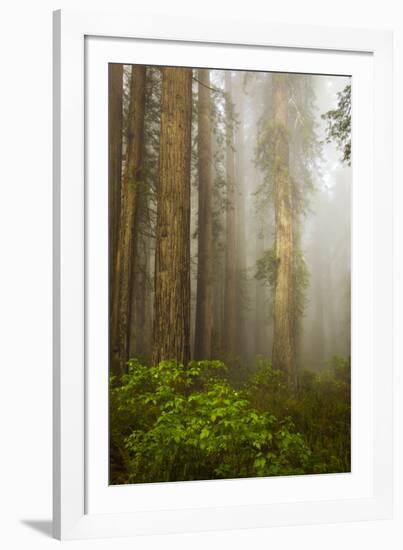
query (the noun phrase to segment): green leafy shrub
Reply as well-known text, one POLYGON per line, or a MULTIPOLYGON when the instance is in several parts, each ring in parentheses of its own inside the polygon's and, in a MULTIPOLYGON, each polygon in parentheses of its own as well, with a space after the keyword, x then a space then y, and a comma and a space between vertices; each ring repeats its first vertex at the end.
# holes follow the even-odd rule
POLYGON ((226 366, 218 361, 204 361, 192 362, 186 368, 174 361, 165 361, 156 366, 147 367, 132 359, 129 364, 129 370, 118 385, 116 380, 112 380, 111 395, 111 483, 131 483, 285 475, 305 473, 310 461, 310 451, 303 436, 295 431, 294 424, 290 417, 279 419, 271 412, 260 412, 252 406, 245 391, 237 391, 226 382, 226 366))
POLYGON ((298 393, 300 405, 298 418, 294 414, 295 421, 305 435, 313 452, 312 470, 317 473, 348 472, 351 467, 351 385, 350 378, 351 374, 350 361, 339 356, 334 356, 329 362, 327 367, 312 376, 312 373, 305 371, 301 373, 298 393))
POLYGON ((290 387, 283 372, 273 369, 270 360, 263 358, 257 359, 257 371, 247 384, 246 394, 252 405, 261 413, 268 412, 275 415, 279 420, 291 416, 296 430, 303 435, 312 452, 306 473, 330 473, 350 471, 350 415, 351 411, 350 400, 351 385, 350 380, 351 370, 349 361, 339 356, 334 356, 326 368, 320 371, 301 370, 298 375, 298 383, 296 388, 290 387))

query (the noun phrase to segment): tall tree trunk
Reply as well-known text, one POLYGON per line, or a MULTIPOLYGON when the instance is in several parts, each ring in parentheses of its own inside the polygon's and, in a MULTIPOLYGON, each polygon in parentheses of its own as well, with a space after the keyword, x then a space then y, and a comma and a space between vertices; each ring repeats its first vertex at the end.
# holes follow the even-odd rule
POLYGON ((150 287, 149 267, 150 257, 150 245, 148 236, 142 235, 137 244, 137 254, 134 260, 136 268, 134 287, 132 294, 132 306, 133 318, 131 324, 130 355, 139 357, 143 360, 149 360, 150 343, 149 340, 149 320, 147 316, 147 304, 149 299, 150 287))
MULTIPOLYGON (((213 200, 212 202, 213 210, 212 214, 213 220, 213 311, 212 352, 215 358, 223 358, 224 343, 223 338, 224 314, 224 294, 225 282, 224 278, 225 262, 225 248, 223 245, 224 238, 221 232, 221 227, 225 227, 225 210, 222 206, 222 192, 219 186, 214 181, 213 186, 213 200)), ((218 129, 212 133, 212 147, 214 163, 214 176, 220 176, 217 159, 222 154, 221 143, 217 140, 218 129)), ((218 122, 214 120, 215 126, 218 122)))
POLYGON ((237 272, 237 322, 236 331, 237 355, 244 358, 246 357, 248 346, 246 324, 247 294, 246 267, 246 258, 245 211, 246 197, 245 174, 245 134, 244 130, 245 114, 245 103, 243 89, 243 84, 244 72, 238 72, 236 82, 236 110, 238 115, 239 121, 235 137, 236 160, 235 158, 236 174, 236 222, 237 239, 236 250, 237 272))
POLYGON ((230 71, 226 71, 225 76, 227 132, 226 161, 226 182, 227 194, 226 217, 226 243, 225 247, 226 255, 225 280, 224 313, 224 335, 225 349, 226 353, 230 358, 235 356, 236 350, 236 333, 237 289, 236 262, 236 204, 235 187, 234 144, 233 118, 232 107, 232 77, 230 71))
POLYGON ((329 291, 325 275, 326 262, 328 261, 326 251, 329 246, 327 235, 323 228, 327 228, 329 214, 327 208, 327 200, 318 196, 313 206, 314 215, 312 229, 312 235, 307 252, 307 260, 311 270, 310 283, 311 294, 309 300, 310 311, 308 313, 307 317, 310 322, 309 331, 307 330, 304 340, 304 363, 314 369, 320 369, 325 365, 327 349, 326 312, 327 311, 326 304, 329 291))
POLYGON ((109 105, 108 110, 109 156, 109 250, 109 307, 111 313, 111 308, 115 276, 115 266, 119 227, 121 199, 122 147, 122 137, 123 115, 122 111, 123 89, 123 65, 113 63, 108 66, 109 93, 108 97, 109 105))
MULTIPOLYGON (((265 320, 266 316, 264 309, 265 308, 266 300, 265 283, 261 280, 255 278, 254 293, 255 310, 254 327, 254 355, 265 355, 265 347, 267 339, 267 335, 265 330, 266 326, 265 320)), ((255 258, 258 259, 262 258, 264 254, 264 241, 263 230, 261 226, 261 222, 259 220, 259 213, 256 216, 255 258)))
POLYGON ((208 69, 198 69, 198 203, 198 261, 195 336, 194 359, 211 359, 212 347, 213 303, 213 255, 212 200, 213 187, 212 164, 211 119, 210 96, 210 73, 208 69))
POLYGON ((276 281, 274 295, 274 323, 272 360, 275 368, 284 370, 287 374, 290 382, 294 382, 295 372, 294 297, 294 241, 292 211, 292 184, 289 172, 288 117, 288 84, 286 75, 276 74, 273 77, 273 100, 274 142, 273 149, 275 228, 276 281))
MULTIPOLYGON (((251 295, 253 299, 253 305, 251 313, 251 323, 253 327, 251 339, 251 356, 270 355, 272 351, 270 344, 272 340, 272 335, 269 330, 267 319, 271 312, 266 311, 268 302, 268 291, 266 287, 267 283, 256 277, 257 261, 263 258, 266 244, 269 248, 271 243, 264 239, 266 233, 264 225, 269 225, 267 218, 267 210, 263 214, 259 191, 262 186, 262 171, 256 164, 252 162, 249 169, 252 184, 253 206, 249 215, 253 223, 253 232, 255 236, 253 249, 252 262, 254 277, 251 286, 251 295), (270 348, 267 354, 267 347, 270 348)), ((248 140, 249 146, 249 156, 252 160, 256 154, 254 150, 258 141, 260 124, 259 117, 270 119, 271 115, 268 107, 272 105, 271 88, 271 76, 267 75, 263 84, 253 87, 251 95, 253 99, 250 110, 249 121, 250 125, 253 130, 253 140, 248 140)))
MULTIPOLYGON (((314 368, 320 369, 324 366, 326 357, 326 343, 325 320, 324 310, 326 301, 324 293, 323 268, 323 262, 324 258, 323 251, 319 242, 317 248, 315 249, 315 253, 318 257, 317 263, 314 299, 314 313, 313 332, 311 344, 314 353, 309 357, 310 361, 314 368)), ((319 241, 321 240, 321 236, 319 234, 318 237, 319 241)))
POLYGON ((185 68, 163 68, 160 150, 160 173, 158 195, 156 238, 154 319, 153 334, 153 360, 155 364, 162 360, 175 359, 187 365, 190 357, 190 181, 192 93, 192 70, 185 68))
POLYGON ((112 369, 118 373, 124 372, 129 353, 132 304, 132 293, 134 273, 134 263, 137 234, 136 230, 138 203, 137 197, 138 189, 142 184, 142 159, 144 135, 145 90, 146 67, 138 65, 132 67, 128 132, 127 161, 122 198, 120 227, 116 263, 116 279, 113 302, 112 313, 112 369))

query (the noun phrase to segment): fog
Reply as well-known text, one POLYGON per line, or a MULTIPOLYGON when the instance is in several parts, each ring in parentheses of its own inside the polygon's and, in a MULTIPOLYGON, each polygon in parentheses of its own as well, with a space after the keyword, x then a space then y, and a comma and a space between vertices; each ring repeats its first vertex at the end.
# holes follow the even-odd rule
MULTIPOLYGON (((202 184, 200 158, 208 142, 212 185, 208 192, 211 197, 213 247, 205 266, 212 271, 211 337, 207 357, 220 359, 240 370, 252 370, 258 356, 273 357, 276 276, 279 259, 276 251, 276 179, 281 171, 275 158, 279 135, 275 120, 273 89, 276 73, 208 70, 209 86, 199 80, 200 70, 192 69, 192 87, 190 225, 190 358, 199 358, 195 352, 196 339, 203 341, 207 336, 196 326, 198 279, 206 267, 199 263, 200 242, 206 229, 199 221, 202 184), (200 118, 200 92, 207 89, 209 106, 208 136, 199 140, 200 118)), ((291 183, 289 194, 292 230, 293 279, 288 282, 293 298, 285 313, 292 323, 294 368, 321 369, 336 354, 348 359, 350 355, 350 242, 351 168, 336 137, 330 135, 325 113, 339 108, 340 95, 350 83, 350 77, 319 75, 284 74, 286 102, 286 170, 291 183)), ((156 213, 158 203, 161 108, 161 68, 148 66, 146 84, 143 174, 145 192, 136 227, 136 250, 131 330, 130 355, 149 359, 151 355, 154 311, 156 213)), ((131 66, 125 66, 123 76, 123 120, 130 120, 129 111, 131 66)), ((124 127, 122 174, 124 178, 128 129, 124 127)))
MULTIPOLYGON (((290 172, 295 184, 300 205, 295 208, 294 220, 296 239, 305 269, 304 273, 296 283, 302 286, 297 349, 297 367, 318 369, 325 366, 332 356, 338 354, 348 358, 350 354, 350 241, 351 167, 342 160, 342 152, 333 140, 327 141, 326 122, 321 115, 337 108, 338 96, 350 82, 349 77, 313 75, 288 75, 289 91, 288 103, 290 172)), ((270 147, 267 123, 271 116, 272 106, 272 75, 268 73, 252 73, 231 71, 235 169, 235 199, 237 242, 236 262, 241 281, 238 287, 237 305, 238 343, 236 355, 251 364, 256 356, 271 357, 273 342, 273 284, 264 262, 273 248, 275 236, 273 177, 269 164, 261 151, 270 147)), ((225 90, 225 71, 213 70, 211 76, 212 100, 215 105, 215 192, 213 205, 217 226, 215 271, 216 279, 214 332, 218 335, 224 318, 223 292, 220 288, 219 275, 225 268, 225 211, 227 198, 225 186, 225 157, 229 150, 222 146, 221 158, 216 141, 225 140, 228 117, 225 111, 225 101, 219 90, 225 90)), ((192 189, 192 321, 193 333, 197 283, 197 173, 194 173, 192 189)), ((220 348, 220 339, 217 335, 215 344, 216 356, 228 356, 228 350, 220 348)))

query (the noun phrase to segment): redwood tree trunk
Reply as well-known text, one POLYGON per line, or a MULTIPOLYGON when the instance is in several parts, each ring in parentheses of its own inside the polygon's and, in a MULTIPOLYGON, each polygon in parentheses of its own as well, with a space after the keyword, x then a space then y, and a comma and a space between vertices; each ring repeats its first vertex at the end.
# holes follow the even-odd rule
MULTIPOLYGON (((130 350, 130 355, 138 357, 142 360, 149 360, 150 345, 150 341, 149 319, 147 315, 147 304, 149 299, 150 287, 149 267, 150 259, 150 252, 149 237, 144 235, 140 239, 136 239, 136 245, 137 253, 134 260, 135 261, 136 271, 134 275, 134 289, 132 293, 132 316, 131 327, 130 350)), ((142 222, 138 219, 137 226, 142 222)), ((139 211, 138 215, 140 218, 141 214, 139 211)))
POLYGON ((138 65, 132 67, 128 132, 127 161, 122 198, 120 226, 116 262, 116 281, 115 285, 112 312, 112 369, 118 373, 124 372, 129 354, 132 301, 132 292, 134 275, 135 241, 137 236, 136 231, 138 200, 138 187, 142 185, 142 159, 144 136, 145 90, 146 70, 145 66, 138 65))
POLYGON ((156 236, 155 280, 155 291, 153 337, 153 364, 162 360, 175 359, 186 365, 190 358, 190 170, 191 148, 192 86, 192 70, 187 68, 163 68, 159 179, 156 236))
POLYGON ((109 307, 111 307, 114 286, 116 254, 118 238, 121 198, 122 148, 122 119, 123 75, 123 64, 109 64, 108 70, 109 90, 108 124, 109 142, 109 157, 108 161, 109 179, 109 285, 109 307))
POLYGON ((213 260, 212 195, 213 191, 211 125, 210 94, 210 77, 209 70, 199 68, 198 73, 199 83, 198 88, 198 263, 196 309, 195 340, 194 355, 195 359, 211 359, 212 347, 213 301, 213 260))
POLYGON ((294 243, 292 211, 292 194, 291 179, 289 173, 288 115, 288 88, 286 75, 276 74, 273 78, 273 128, 274 134, 273 157, 274 181, 275 234, 276 282, 274 293, 274 316, 273 349, 272 360, 275 368, 284 370, 287 374, 290 382, 294 381, 295 367, 294 302, 294 243))
MULTIPOLYGON (((266 327, 265 316, 265 283, 261 280, 255 278, 254 285, 255 316, 254 323, 254 355, 265 355, 266 347, 266 343, 268 339, 265 329, 266 327)), ((256 225, 255 248, 255 257, 258 259, 262 258, 264 253, 264 242, 263 231, 259 221, 257 218, 256 225)))
POLYGON ((230 358, 235 356, 236 350, 236 335, 237 289, 236 256, 236 209, 234 151, 234 134, 231 120, 232 116, 232 79, 230 71, 226 71, 225 78, 226 102, 227 132, 226 163, 227 195, 226 218, 226 249, 225 284, 224 307, 224 340, 226 353, 230 358))
POLYGON ((236 82, 236 108, 239 120, 235 138, 236 160, 235 164, 236 168, 236 181, 237 185, 236 200, 236 221, 237 241, 236 250, 237 272, 237 321, 236 331, 237 355, 245 359, 248 347, 248 332, 246 329, 246 311, 247 295, 246 272, 246 245, 245 222, 246 189, 245 180, 245 149, 246 145, 245 140, 244 124, 245 118, 245 95, 242 88, 243 78, 243 72, 238 72, 236 82))

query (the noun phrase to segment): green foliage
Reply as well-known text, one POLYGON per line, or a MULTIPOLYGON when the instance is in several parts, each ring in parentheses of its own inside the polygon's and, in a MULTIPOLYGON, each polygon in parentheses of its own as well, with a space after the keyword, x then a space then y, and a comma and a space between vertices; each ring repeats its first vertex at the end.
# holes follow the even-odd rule
POLYGON ((301 250, 298 248, 294 250, 294 257, 293 284, 292 286, 294 295, 293 298, 294 308, 294 312, 293 316, 295 325, 295 334, 298 334, 299 330, 299 323, 304 313, 306 301, 306 291, 309 285, 309 270, 301 250))
POLYGON ((345 472, 350 470, 350 363, 337 355, 319 372, 304 370, 299 372, 297 388, 290 387, 284 372, 273 369, 269 359, 257 357, 255 372, 242 389, 236 391, 227 381, 228 374, 226 366, 221 361, 204 361, 192 362, 186 368, 174 361, 165 361, 154 367, 143 366, 136 360, 130 360, 128 373, 118 382, 112 378, 110 395, 111 415, 111 483, 132 483, 319 473, 345 472))
POLYGON ((312 452, 306 473, 318 473, 345 472, 350 470, 350 365, 349 361, 336 355, 322 371, 303 370, 299 371, 297 388, 290 387, 283 372, 273 369, 269 360, 259 357, 257 372, 247 385, 247 396, 254 408, 260 412, 270 412, 278 418, 292 417, 296 431, 303 434, 312 452))
POLYGON ((327 123, 327 142, 335 141, 338 147, 342 151, 343 155, 342 160, 349 165, 351 164, 351 84, 345 87, 342 91, 337 94, 338 101, 337 104, 337 108, 322 115, 322 117, 327 123))
POLYGON ((274 189, 274 175, 283 170, 287 171, 287 175, 289 178, 288 167, 281 164, 279 159, 278 148, 278 143, 288 143, 290 138, 290 134, 287 128, 274 122, 271 118, 263 118, 259 124, 259 131, 257 137, 255 152, 255 162, 262 172, 264 177, 262 185, 257 190, 256 195, 261 207, 272 200, 274 189))
POLYGON ((295 431, 292 419, 286 416, 279 419, 269 411, 259 412, 252 406, 245 391, 237 391, 226 382, 226 367, 220 361, 206 361, 192 362, 186 368, 174 361, 165 361, 154 367, 146 367, 134 360, 129 362, 129 372, 122 377, 120 386, 112 380, 111 397, 111 477, 112 483, 131 483, 301 474, 305 472, 310 460, 310 451, 303 436, 295 431))
POLYGON ((276 257, 274 249, 270 249, 264 252, 263 256, 256 261, 256 268, 255 279, 263 281, 266 283, 272 288, 276 287, 275 286, 277 274, 278 260, 276 257))
MULTIPOLYGON (((298 323, 304 313, 306 298, 306 290, 309 284, 309 273, 308 268, 302 253, 299 249, 295 249, 294 255, 293 286, 292 284, 294 309, 293 310, 293 318, 296 325, 295 330, 296 335, 299 329, 298 323)), ((279 261, 275 254, 274 248, 265 251, 261 258, 256 261, 255 279, 265 282, 271 289, 275 289, 278 265, 279 261)))
POLYGON ((317 135, 316 110, 316 100, 312 75, 289 75, 289 104, 290 152, 290 172, 293 183, 293 205, 294 211, 297 215, 306 214, 309 209, 310 201, 319 173, 319 162, 322 153, 321 149, 322 145, 317 135))
MULTIPOLYGON (((272 109, 266 107, 258 123, 255 152, 255 163, 260 169, 264 177, 263 183, 257 191, 258 207, 263 209, 272 201, 273 189, 273 176, 280 169, 285 169, 279 166, 276 150, 276 144, 285 141, 289 148, 289 158, 288 175, 292 181, 292 203, 295 215, 305 214, 309 208, 310 198, 315 188, 315 181, 319 172, 319 161, 321 157, 321 144, 317 134, 317 125, 315 121, 315 93, 311 76, 295 75, 287 75, 288 103, 288 127, 282 127, 274 122, 272 109)), ((265 95, 269 98, 272 94, 272 82, 270 77, 265 83, 265 95)))

